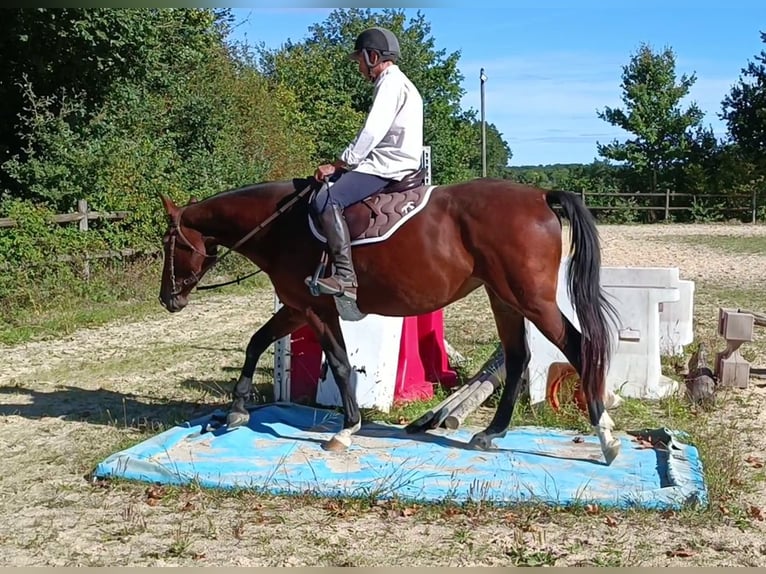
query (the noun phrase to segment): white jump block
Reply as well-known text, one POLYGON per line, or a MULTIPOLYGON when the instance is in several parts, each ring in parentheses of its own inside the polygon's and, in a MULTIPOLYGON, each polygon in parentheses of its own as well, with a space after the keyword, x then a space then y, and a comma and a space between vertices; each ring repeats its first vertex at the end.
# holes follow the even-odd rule
POLYGON ((680 301, 660 303, 660 353, 664 356, 683 355, 684 347, 694 342, 693 319, 695 285, 693 281, 679 279, 678 286, 680 293, 680 301))
POLYGON ((602 268, 601 279, 603 288, 612 299, 619 317, 618 343, 607 376, 607 387, 623 395, 637 398, 658 399, 678 391, 678 382, 661 374, 661 327, 660 306, 681 301, 679 270, 675 268, 649 268, 619 267, 621 268, 602 268))
MULTIPOLYGON (((350 386, 357 399, 360 408, 375 408, 383 412, 388 412, 393 402, 398 369, 403 322, 403 317, 390 317, 370 314, 360 321, 341 321, 341 327, 347 346, 348 357, 352 368, 350 386)), ((320 406, 342 406, 341 396, 331 370, 328 368, 324 379, 320 378, 317 385, 316 401, 320 406)), ((323 352, 321 360, 324 364, 325 357, 323 352)))
MULTIPOLYGON (((638 398, 659 399, 677 391, 679 383, 661 374, 661 355, 683 353, 683 346, 693 341, 692 323, 694 282, 680 280, 678 268, 603 267, 601 271, 601 284, 618 314, 618 330, 615 348, 607 375, 605 403, 611 403, 610 395, 615 392, 622 396, 638 398)), ((531 358, 526 374, 529 385, 530 399, 533 404, 545 401, 550 367, 555 363, 568 363, 563 353, 545 338, 533 324, 526 321, 527 337, 531 358)), ((570 259, 566 257, 560 266, 557 296, 558 307, 579 331, 580 326, 567 292, 567 276, 570 259)))
MULTIPOLYGON (((355 394, 360 408, 375 408, 383 412, 388 412, 394 398, 403 321, 402 317, 386 317, 370 314, 360 321, 340 321, 352 370, 350 383, 352 390, 355 394)), ((290 336, 275 341, 274 369, 275 373, 274 387, 276 401, 290 402, 291 363, 290 336)), ((332 371, 328 368, 324 379, 320 378, 317 384, 316 403, 323 406, 344 406, 332 371)), ((275 313, 282 305, 275 295, 274 306, 275 313)), ((325 363, 325 354, 321 352, 321 362, 325 363)))

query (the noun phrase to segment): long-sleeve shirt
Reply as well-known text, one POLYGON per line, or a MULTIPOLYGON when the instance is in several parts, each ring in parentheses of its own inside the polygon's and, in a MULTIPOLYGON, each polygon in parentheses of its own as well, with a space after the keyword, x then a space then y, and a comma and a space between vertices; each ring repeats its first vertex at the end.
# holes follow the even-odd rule
POLYGON ((340 159, 353 170, 399 181, 409 174, 420 169, 423 146, 423 102, 420 93, 398 66, 391 64, 375 79, 373 101, 365 123, 354 140, 340 155, 340 159))

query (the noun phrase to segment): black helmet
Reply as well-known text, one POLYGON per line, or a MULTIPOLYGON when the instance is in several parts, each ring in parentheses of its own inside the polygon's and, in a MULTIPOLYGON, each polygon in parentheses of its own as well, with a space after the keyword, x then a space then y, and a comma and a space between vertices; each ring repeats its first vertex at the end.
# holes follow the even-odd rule
POLYGON ((379 52, 381 61, 390 60, 395 62, 400 55, 400 50, 399 43, 396 37, 390 30, 380 27, 372 27, 362 32, 357 38, 354 47, 354 51, 349 54, 349 59, 356 59, 361 51, 373 50, 379 52))

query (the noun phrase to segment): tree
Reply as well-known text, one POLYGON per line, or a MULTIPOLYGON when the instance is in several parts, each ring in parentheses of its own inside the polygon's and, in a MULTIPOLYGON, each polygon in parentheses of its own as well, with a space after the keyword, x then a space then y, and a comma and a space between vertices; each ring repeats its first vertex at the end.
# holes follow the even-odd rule
MULTIPOLYGON (((719 116, 727 122, 728 131, 732 140, 744 154, 757 163, 766 164, 766 116, 766 50, 762 50, 760 54, 755 57, 755 61, 749 61, 747 67, 743 68, 738 83, 734 85, 722 103, 723 113, 719 116)), ((761 40, 766 44, 766 33, 761 32, 761 40)))
MULTIPOLYGON (((12 157, 23 161, 39 149, 26 130, 43 111, 54 118, 61 117, 61 129, 77 129, 86 125, 110 95, 116 83, 142 84, 153 90, 169 89, 177 79, 205 62, 222 43, 227 27, 228 12, 205 9, 128 9, 96 8, 82 9, 14 8, 0 10, 0 102, 0 164, 12 157), (64 113, 75 108, 77 113, 64 113)), ((17 186, 0 171, 0 188, 17 186)))
POLYGON ((310 26, 308 38, 300 42, 287 41, 280 49, 268 50, 261 47, 260 70, 273 81, 292 90, 301 104, 303 127, 312 134, 317 148, 317 162, 335 159, 360 128, 372 100, 372 88, 347 58, 357 35, 365 28, 378 25, 391 29, 398 37, 402 53, 399 65, 417 86, 424 100, 424 143, 432 148, 434 182, 446 183, 480 175, 481 149, 475 126, 476 112, 461 110, 460 100, 464 92, 460 84, 463 78, 457 67, 459 52, 449 54, 436 48, 429 24, 421 13, 407 21, 402 10, 387 9, 380 12, 360 9, 334 10, 324 22, 310 26))
POLYGON ((210 10, 153 10, 29 11, 16 21, 17 42, 21 36, 60 38, 62 52, 48 59, 48 66, 37 69, 34 51, 14 56, 21 101, 13 110, 16 140, 8 158, 0 162, 0 174, 7 182, 0 186, 0 214, 5 200, 25 200, 63 211, 72 209, 77 199, 84 198, 96 209, 132 211, 131 219, 120 223, 124 231, 129 225, 147 238, 158 228, 154 215, 162 216, 154 198, 159 191, 185 200, 191 193, 198 197, 267 178, 290 177, 311 167, 312 141, 291 125, 298 112, 293 93, 270 85, 254 68, 240 65, 235 49, 223 43, 229 14, 210 10), (61 67, 67 62, 74 66, 69 79, 61 67), (78 74, 91 79, 86 84, 78 74))
MULTIPOLYGON (((512 153, 507 142, 503 139, 501 134, 495 125, 491 123, 487 123, 486 128, 486 151, 487 177, 505 178, 507 174, 508 164, 512 156, 512 153)), ((473 125, 475 130, 475 139, 479 152, 476 158, 471 161, 470 166, 472 171, 478 174, 481 174, 481 121, 475 121, 473 125)))
POLYGON ((689 138, 690 129, 699 127, 704 114, 694 102, 683 111, 680 103, 696 80, 696 75, 676 77, 675 56, 671 48, 666 48, 660 53, 654 53, 650 47, 644 44, 631 58, 630 63, 623 68, 621 88, 625 110, 607 107, 601 112, 597 112, 598 117, 636 136, 623 142, 615 140, 605 145, 597 144, 598 153, 604 158, 624 162, 638 173, 643 181, 649 181, 652 192, 656 191, 660 177, 664 174, 670 175, 669 168, 683 164, 687 158, 695 138, 689 138))

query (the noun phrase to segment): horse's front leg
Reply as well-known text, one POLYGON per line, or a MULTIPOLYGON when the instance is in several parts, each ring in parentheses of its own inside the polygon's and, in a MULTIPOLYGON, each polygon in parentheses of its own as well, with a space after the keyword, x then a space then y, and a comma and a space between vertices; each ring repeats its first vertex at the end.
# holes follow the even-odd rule
POLYGON ((246 350, 246 357, 238 381, 234 387, 232 395, 233 402, 227 417, 227 424, 229 428, 233 428, 245 425, 249 422, 249 413, 245 406, 246 401, 253 395, 253 378, 256 366, 261 356, 269 346, 279 339, 290 334, 305 323, 305 318, 301 312, 286 306, 281 306, 273 316, 252 335, 246 350))
POLYGON ((337 313, 328 312, 323 321, 310 307, 306 312, 307 321, 314 331, 326 356, 327 362, 337 384, 343 402, 344 420, 343 429, 323 445, 324 450, 337 451, 345 450, 350 446, 352 437, 361 427, 361 416, 355 394, 352 391, 350 381, 352 370, 348 357, 338 315, 337 313))

